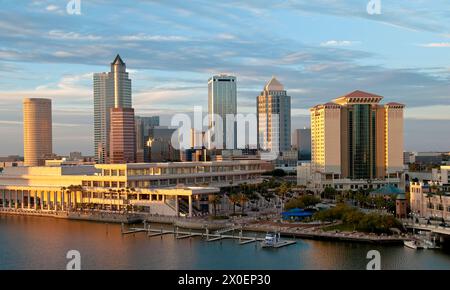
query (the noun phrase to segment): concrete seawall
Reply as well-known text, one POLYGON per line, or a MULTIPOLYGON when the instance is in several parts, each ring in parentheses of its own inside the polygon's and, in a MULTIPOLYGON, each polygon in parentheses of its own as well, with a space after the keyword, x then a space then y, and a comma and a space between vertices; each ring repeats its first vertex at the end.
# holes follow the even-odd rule
MULTIPOLYGON (((197 219, 179 218, 168 216, 155 216, 144 214, 132 214, 101 212, 53 212, 16 209, 0 209, 0 214, 27 216, 48 217, 73 220, 125 224, 133 224, 145 221, 149 223, 164 224, 168 224, 187 229, 199 230, 203 230, 207 227, 211 230, 216 230, 233 227, 233 224, 228 221, 212 221, 197 219)), ((269 232, 279 231, 281 236, 295 238, 321 240, 355 242, 393 244, 399 244, 408 239, 406 236, 380 236, 356 232, 357 233, 345 232, 326 232, 319 229, 307 228, 302 229, 290 228, 281 228, 277 226, 258 224, 249 224, 242 226, 242 231, 247 231, 264 233, 269 232)))
POLYGON ((273 227, 268 226, 264 227, 251 225, 243 226, 243 230, 249 231, 260 232, 268 232, 279 231, 282 236, 287 237, 306 239, 336 241, 355 242, 372 243, 395 244, 402 244, 404 240, 407 240, 407 237, 395 235, 396 236, 380 236, 357 232, 356 233, 344 232, 326 232, 318 230, 310 230, 306 229, 302 230, 290 229, 282 229, 280 230, 273 227))
POLYGON ((109 213, 95 213, 75 212, 57 211, 59 212, 47 211, 24 210, 18 209, 0 209, 0 214, 25 216, 48 217, 73 220, 80 220, 97 222, 118 223, 137 223, 142 222, 143 218, 139 215, 131 214, 109 213))

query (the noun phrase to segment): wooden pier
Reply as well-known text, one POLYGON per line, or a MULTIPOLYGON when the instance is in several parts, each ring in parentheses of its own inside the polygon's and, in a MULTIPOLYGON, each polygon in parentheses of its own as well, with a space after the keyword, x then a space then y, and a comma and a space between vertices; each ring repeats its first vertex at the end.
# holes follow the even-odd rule
MULTIPOLYGON (((133 227, 126 230, 122 223, 121 234, 124 235, 139 233, 143 232, 147 233, 147 237, 154 237, 159 236, 162 238, 163 235, 172 234, 174 235, 176 239, 183 239, 196 237, 200 237, 205 239, 205 241, 210 242, 219 241, 224 239, 228 239, 237 240, 239 245, 245 245, 251 243, 264 241, 264 238, 258 237, 256 235, 253 237, 248 236, 244 236, 241 228, 238 235, 234 234, 234 231, 238 230, 238 227, 236 227, 220 230, 213 233, 210 233, 208 228, 205 229, 205 232, 200 232, 181 230, 177 226, 172 229, 154 228, 145 223, 143 228, 133 227), (233 232, 233 234, 225 234, 223 233, 233 232)), ((280 248, 286 246, 293 245, 297 241, 287 240, 281 242, 273 247, 276 248, 280 248)))

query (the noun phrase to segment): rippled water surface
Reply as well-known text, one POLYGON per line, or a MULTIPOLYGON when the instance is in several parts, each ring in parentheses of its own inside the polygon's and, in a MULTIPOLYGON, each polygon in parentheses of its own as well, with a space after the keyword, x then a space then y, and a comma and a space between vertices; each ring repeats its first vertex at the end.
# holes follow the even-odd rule
POLYGON ((417 251, 399 246, 385 246, 366 244, 304 240, 298 240, 295 245, 277 249, 262 249, 256 244, 238 245, 237 241, 225 240, 218 242, 207 242, 198 237, 178 240, 171 235, 160 237, 148 237, 143 233, 124 236, 120 235, 120 225, 33 217, 20 217, 0 215, 0 269, 65 269, 67 262, 66 255, 69 250, 78 250, 81 254, 81 269, 365 269, 367 262, 366 255, 368 251, 374 249, 380 251, 382 269, 450 269, 450 254, 442 251, 425 250, 417 251))

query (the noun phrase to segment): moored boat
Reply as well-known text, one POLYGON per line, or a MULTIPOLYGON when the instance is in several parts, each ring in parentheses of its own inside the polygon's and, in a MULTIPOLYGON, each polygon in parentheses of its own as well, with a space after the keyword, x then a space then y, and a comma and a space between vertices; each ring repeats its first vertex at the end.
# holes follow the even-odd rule
POLYGON ((274 247, 278 244, 280 243, 280 234, 278 233, 267 233, 265 237, 264 241, 261 242, 261 246, 264 248, 274 247))
POLYGON ((408 241, 404 241, 404 246, 408 247, 409 248, 417 250, 420 249, 426 249, 426 246, 422 243, 416 240, 410 240, 408 241))

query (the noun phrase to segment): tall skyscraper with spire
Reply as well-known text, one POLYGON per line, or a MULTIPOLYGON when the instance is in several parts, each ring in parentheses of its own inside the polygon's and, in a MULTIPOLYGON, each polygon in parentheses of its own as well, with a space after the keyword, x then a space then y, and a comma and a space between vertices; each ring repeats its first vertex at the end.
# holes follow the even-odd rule
POLYGON ((95 73, 93 77, 94 95, 94 154, 98 163, 109 163, 110 153, 111 109, 115 107, 126 108, 132 108, 131 85, 131 80, 128 75, 125 64, 118 54, 112 63, 110 72, 95 73))
POLYGON ((268 82, 259 96, 257 96, 257 100, 258 148, 262 150, 269 150, 277 153, 290 150, 291 144, 291 97, 287 95, 287 93, 282 84, 274 77, 268 82))

